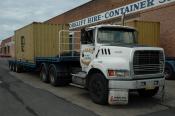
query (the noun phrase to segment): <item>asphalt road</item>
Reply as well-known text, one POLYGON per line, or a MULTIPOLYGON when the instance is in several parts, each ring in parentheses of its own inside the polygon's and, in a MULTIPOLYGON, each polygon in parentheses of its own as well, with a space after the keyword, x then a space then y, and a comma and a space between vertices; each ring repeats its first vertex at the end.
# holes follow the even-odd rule
POLYGON ((78 88, 70 86, 62 87, 54 87, 49 84, 44 83, 38 78, 38 74, 32 73, 17 73, 9 71, 8 66, 6 59, 0 58, 0 116, 59 116, 93 116, 97 115, 104 116, 166 116, 175 116, 175 91, 174 93, 175 85, 175 81, 166 81, 166 93, 164 101, 165 102, 161 102, 161 97, 160 93, 154 97, 149 99, 142 98, 135 93, 132 93, 129 98, 129 104, 122 106, 109 106, 111 105, 104 106, 93 103, 89 97, 88 91, 78 88))
POLYGON ((12 76, 7 68, 8 63, 4 60, 0 59, 0 116, 97 116, 95 113, 79 106, 71 103, 47 91, 41 89, 35 88, 12 76))

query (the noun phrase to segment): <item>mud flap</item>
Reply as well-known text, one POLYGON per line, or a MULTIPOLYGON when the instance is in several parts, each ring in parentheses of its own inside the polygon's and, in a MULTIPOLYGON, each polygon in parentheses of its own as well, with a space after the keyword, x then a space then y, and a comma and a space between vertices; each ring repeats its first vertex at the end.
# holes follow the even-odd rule
POLYGON ((123 105, 128 104, 128 90, 110 90, 109 93, 108 99, 108 103, 111 105, 118 105, 116 104, 123 105))

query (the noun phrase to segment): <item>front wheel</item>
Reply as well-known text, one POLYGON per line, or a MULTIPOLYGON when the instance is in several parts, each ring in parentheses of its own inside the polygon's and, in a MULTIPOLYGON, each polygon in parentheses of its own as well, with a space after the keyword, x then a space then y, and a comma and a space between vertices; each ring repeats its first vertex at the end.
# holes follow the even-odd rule
POLYGON ((92 75, 90 80, 89 83, 89 90, 91 98, 95 103, 99 104, 104 105, 108 103, 108 81, 103 74, 99 73, 94 74, 92 75))
POLYGON ((139 95, 143 97, 152 97, 156 95, 158 93, 159 87, 155 87, 157 88, 150 90, 142 89, 138 90, 139 95))

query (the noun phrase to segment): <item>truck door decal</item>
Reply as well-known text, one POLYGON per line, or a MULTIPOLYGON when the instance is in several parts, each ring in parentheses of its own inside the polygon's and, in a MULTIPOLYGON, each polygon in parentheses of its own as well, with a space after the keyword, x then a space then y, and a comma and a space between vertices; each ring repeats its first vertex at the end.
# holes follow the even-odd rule
POLYGON ((93 51, 95 51, 91 48, 85 48, 82 52, 81 62, 85 65, 87 65, 88 66, 93 59, 93 51))

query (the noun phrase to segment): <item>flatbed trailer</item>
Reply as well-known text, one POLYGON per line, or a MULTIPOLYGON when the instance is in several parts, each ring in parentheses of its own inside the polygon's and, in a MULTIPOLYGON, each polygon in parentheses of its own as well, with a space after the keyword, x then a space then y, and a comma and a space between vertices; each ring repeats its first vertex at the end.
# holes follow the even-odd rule
POLYGON ((80 63, 79 58, 80 60, 79 56, 61 56, 59 57, 36 57, 34 61, 36 62, 34 63, 32 63, 25 61, 9 60, 9 66, 10 70, 18 73, 25 72, 25 71, 40 72, 40 77, 43 82, 51 82, 51 84, 55 86, 59 85, 63 85, 71 83, 71 74, 76 72, 74 72, 73 68, 77 67, 75 69, 80 68, 80 63), (52 81, 48 78, 47 77, 49 74, 50 69, 54 67, 55 68, 57 68, 53 71, 57 72, 57 75, 61 76, 63 80, 60 80, 60 82, 53 80, 52 81), (63 82, 64 81, 66 82, 63 82))
POLYGON ((40 71, 38 70, 39 68, 44 63, 49 64, 56 63, 54 64, 61 63, 79 63, 79 58, 81 57, 76 56, 78 57, 73 57, 64 56, 60 57, 36 57, 34 61, 36 62, 34 63, 32 63, 25 61, 9 60, 9 65, 10 69, 14 71, 17 70, 18 67, 23 67, 23 70, 28 69, 32 70, 33 71, 40 71))

